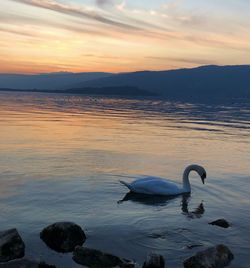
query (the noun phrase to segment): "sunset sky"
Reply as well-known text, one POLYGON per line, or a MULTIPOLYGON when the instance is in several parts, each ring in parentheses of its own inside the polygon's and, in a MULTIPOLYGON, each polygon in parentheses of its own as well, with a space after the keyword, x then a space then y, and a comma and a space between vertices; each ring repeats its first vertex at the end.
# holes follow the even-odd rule
POLYGON ((103 71, 116 72, 142 70, 163 70, 211 64, 226 65, 250 63, 250 0, 152 0, 148 1, 140 0, 0 0, 0 73, 36 73, 70 71, 74 72, 97 71, 103 71))

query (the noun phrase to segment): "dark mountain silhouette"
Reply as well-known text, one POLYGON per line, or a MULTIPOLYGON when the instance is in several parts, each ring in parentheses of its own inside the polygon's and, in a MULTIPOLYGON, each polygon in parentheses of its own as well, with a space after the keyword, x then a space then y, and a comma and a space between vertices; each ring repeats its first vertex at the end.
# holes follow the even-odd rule
POLYGON ((137 88, 138 87, 121 86, 123 87, 92 87, 76 88, 57 90, 35 89, 25 89, 27 90, 20 89, 0 88, 0 91, 24 92, 50 93, 73 94, 95 95, 112 96, 121 96, 136 97, 145 96, 143 97, 150 96, 158 96, 157 94, 137 88))
POLYGON ((171 99, 186 100, 192 99, 219 98, 225 98, 229 99, 234 98, 250 98, 250 65, 243 65, 239 66, 206 66, 190 69, 183 69, 167 71, 147 71, 117 74, 112 76, 89 81, 82 84, 82 87, 110 87, 133 86, 171 99))
POLYGON ((205 66, 189 69, 182 69, 166 71, 142 71, 138 72, 114 74, 104 73, 84 73, 74 74, 70 73, 48 74, 31 76, 23 75, 0 75, 0 88, 14 88, 18 90, 23 89, 30 90, 34 89, 60 93, 85 94, 118 95, 144 96, 155 95, 170 99, 183 101, 196 100, 209 101, 221 99, 222 100, 231 100, 235 99, 250 100, 250 65, 228 66, 212 66, 205 66))
POLYGON ((93 73, 74 73, 63 72, 59 73, 55 73, 43 74, 34 75, 12 74, 0 74, 0 88, 18 89, 29 90, 33 89, 44 90, 52 90, 65 89, 70 87, 74 84, 82 83, 86 81, 100 78, 112 75, 113 74, 97 72, 93 73))

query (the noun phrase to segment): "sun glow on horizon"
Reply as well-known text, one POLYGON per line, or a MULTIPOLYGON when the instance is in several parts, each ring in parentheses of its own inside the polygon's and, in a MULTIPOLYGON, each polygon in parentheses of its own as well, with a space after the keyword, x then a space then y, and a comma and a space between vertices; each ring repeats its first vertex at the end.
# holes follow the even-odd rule
POLYGON ((236 2, 223 0, 219 3, 213 0, 208 3, 202 3, 196 0, 187 1, 183 0, 159 0, 146 3, 139 0, 134 1, 130 0, 91 1, 69 0, 6 0, 0 2, 0 30, 1 34, 0 47, 0 73, 42 73, 66 71, 73 72, 97 71, 114 72, 122 72, 142 70, 163 70, 211 64, 227 65, 234 64, 246 64, 250 62, 250 15, 250 3, 241 0, 236 2))

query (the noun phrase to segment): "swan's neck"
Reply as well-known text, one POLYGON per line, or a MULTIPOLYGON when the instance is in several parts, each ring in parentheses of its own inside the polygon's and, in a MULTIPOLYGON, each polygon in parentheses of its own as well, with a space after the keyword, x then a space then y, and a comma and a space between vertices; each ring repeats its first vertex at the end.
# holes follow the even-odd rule
POLYGON ((186 192, 191 192, 191 187, 189 179, 189 175, 192 170, 196 170, 196 166, 194 165, 190 165, 192 166, 188 166, 185 170, 183 174, 183 191, 186 192))
MULTIPOLYGON (((204 176, 200 174, 202 174, 206 175, 204 168, 201 167, 201 166, 193 164, 193 165, 188 166, 184 171, 183 176, 183 191, 184 193, 188 193, 191 192, 191 188, 189 180, 189 175, 191 171, 196 171, 200 176, 204 176)), ((205 179, 203 178, 202 178, 203 180, 205 179)))
POLYGON ((191 170, 185 170, 183 174, 183 191, 186 192, 191 192, 191 188, 189 180, 189 174, 191 170))
POLYGON ((189 193, 191 192, 191 188, 189 180, 189 176, 190 172, 194 170, 195 171, 197 171, 198 167, 197 165, 191 165, 187 167, 184 171, 182 180, 183 184, 183 190, 185 193, 189 193))

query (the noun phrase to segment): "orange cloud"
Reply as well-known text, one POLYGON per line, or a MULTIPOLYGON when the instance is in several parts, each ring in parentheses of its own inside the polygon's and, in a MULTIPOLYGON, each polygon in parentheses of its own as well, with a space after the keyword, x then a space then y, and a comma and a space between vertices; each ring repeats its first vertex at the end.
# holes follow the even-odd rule
POLYGON ((133 8, 126 2, 122 3, 119 9, 115 3, 102 8, 64 1, 64 3, 54 0, 7 0, 0 3, 1 36, 0 45, 0 72, 20 72, 31 73, 57 71, 109 71, 114 72, 150 69, 155 70, 195 66, 208 63, 227 64, 239 64, 250 63, 250 39, 249 30, 250 20, 235 18, 233 23, 226 17, 221 25, 222 19, 210 14, 203 14, 196 10, 188 10, 183 7, 184 1, 175 1, 170 5, 160 6, 156 8, 133 8))

